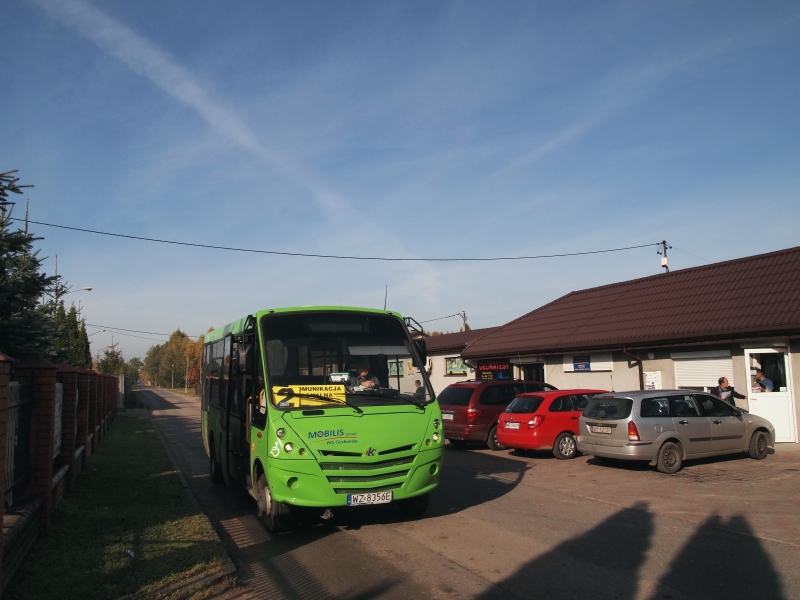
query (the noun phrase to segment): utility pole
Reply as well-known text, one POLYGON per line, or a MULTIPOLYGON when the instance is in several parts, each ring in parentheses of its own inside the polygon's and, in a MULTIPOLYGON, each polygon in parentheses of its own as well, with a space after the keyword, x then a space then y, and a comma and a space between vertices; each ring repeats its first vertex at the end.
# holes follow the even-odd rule
POLYGON ((188 372, 189 362, 189 358, 187 355, 186 360, 185 381, 185 393, 188 393, 188 372))
POLYGON ((661 261, 661 265, 665 270, 666 273, 669 273, 669 266, 667 254, 667 250, 673 248, 665 241, 667 240, 662 240, 662 242, 658 244, 659 249, 657 250, 657 254, 661 255, 663 254, 661 261))
POLYGON ((467 319, 467 317, 465 311, 460 311, 462 312, 458 313, 462 320, 462 325, 460 331, 463 332, 468 330, 467 319))
POLYGON ((171 382, 171 390, 174 390, 174 372, 175 366, 174 359, 172 363, 171 382))

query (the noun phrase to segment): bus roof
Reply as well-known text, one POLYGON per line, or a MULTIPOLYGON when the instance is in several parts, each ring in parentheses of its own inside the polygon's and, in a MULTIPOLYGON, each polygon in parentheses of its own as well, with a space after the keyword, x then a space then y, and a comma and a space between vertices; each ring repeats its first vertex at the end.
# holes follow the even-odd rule
MULTIPOLYGON (((357 312, 371 314, 391 315, 403 319, 402 315, 395 311, 388 311, 377 309, 359 307, 337 306, 300 306, 298 307, 292 307, 269 309, 258 311, 254 315, 257 320, 267 314, 291 313, 296 312, 357 312)), ((248 317, 244 317, 233 322, 205 334, 204 339, 204 343, 206 343, 224 338, 228 334, 237 334, 242 332, 245 326, 248 317)))

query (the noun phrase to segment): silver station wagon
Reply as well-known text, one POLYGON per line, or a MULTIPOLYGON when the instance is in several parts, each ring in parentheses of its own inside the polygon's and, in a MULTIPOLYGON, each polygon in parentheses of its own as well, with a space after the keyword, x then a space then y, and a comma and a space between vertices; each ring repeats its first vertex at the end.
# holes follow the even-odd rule
POLYGON ((736 408, 710 394, 683 390, 656 390, 605 394, 594 396, 587 405, 580 418, 577 448, 580 452, 602 458, 648 461, 661 472, 671 474, 680 470, 684 459, 745 452, 755 459, 764 459, 774 442, 775 434, 773 425, 765 419, 736 408))

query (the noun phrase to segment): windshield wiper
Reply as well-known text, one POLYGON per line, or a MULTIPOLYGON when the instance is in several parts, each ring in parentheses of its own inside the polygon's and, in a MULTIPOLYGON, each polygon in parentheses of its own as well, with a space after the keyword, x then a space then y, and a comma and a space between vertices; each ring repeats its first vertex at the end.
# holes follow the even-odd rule
POLYGON ((382 394, 377 392, 371 391, 360 391, 358 392, 352 392, 358 394, 361 396, 373 397, 385 399, 393 399, 397 398, 406 403, 411 404, 424 411, 426 406, 422 403, 415 402, 415 401, 399 394, 393 395, 382 394))
POLYGON ((276 394, 281 398, 287 401, 295 397, 304 397, 317 399, 333 403, 346 405, 354 409, 359 413, 363 413, 360 407, 344 399, 303 392, 303 393, 294 392, 291 388, 287 388, 292 393, 285 394, 276 394))

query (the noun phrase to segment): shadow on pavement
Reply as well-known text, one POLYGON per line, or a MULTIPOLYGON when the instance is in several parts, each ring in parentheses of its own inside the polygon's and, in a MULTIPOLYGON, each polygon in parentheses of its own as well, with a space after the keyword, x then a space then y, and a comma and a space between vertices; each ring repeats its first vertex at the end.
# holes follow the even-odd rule
POLYGON ((176 410, 180 408, 162 396, 150 390, 136 390, 134 393, 138 395, 140 400, 146 404, 149 410, 176 410))
POLYGON ((671 563, 669 571, 661 579, 652 599, 670 598, 676 589, 691 597, 704 598, 768 598, 777 600, 785 598, 781 577, 758 539, 754 537, 746 518, 742 515, 733 517, 727 522, 714 518, 709 519, 697 529, 691 538, 671 563))
MULTIPOLYGON (((629 600, 638 597, 640 582, 640 571, 647 557, 654 533, 654 518, 644 502, 618 512, 587 532, 560 544, 545 554, 531 561, 510 577, 499 583, 499 587, 523 598, 585 598, 629 600)), ((651 599, 751 597, 785 599, 781 577, 758 539, 754 537, 745 517, 736 515, 727 522, 711 518, 700 526, 673 559, 668 571, 655 586, 651 599)), ((487 600, 493 592, 478 597, 487 600)))
POLYGON ((652 515, 648 512, 646 504, 642 503, 617 513, 584 534, 562 543, 546 554, 530 562, 511 577, 501 583, 501 587, 522 597, 563 598, 613 598, 623 600, 635 598, 638 587, 639 571, 646 558, 654 528, 652 515))

